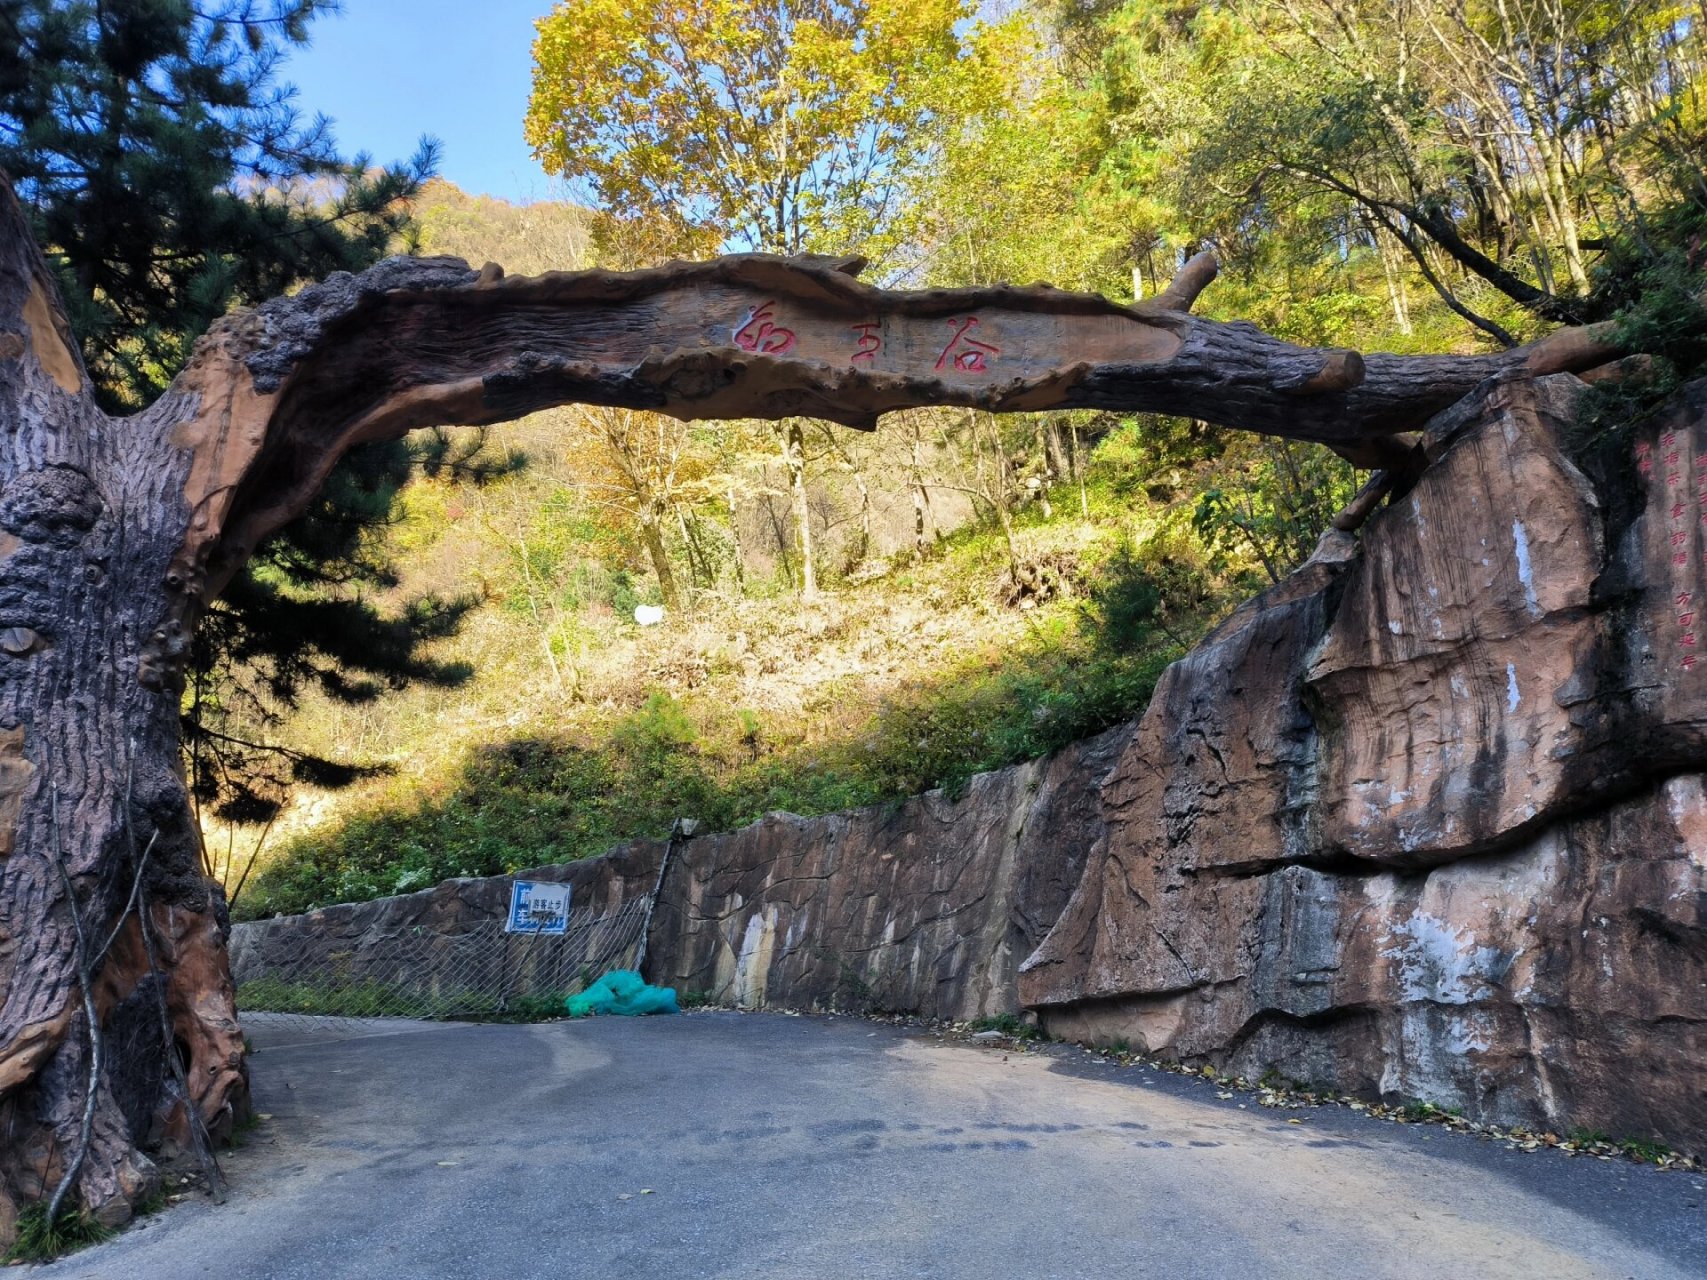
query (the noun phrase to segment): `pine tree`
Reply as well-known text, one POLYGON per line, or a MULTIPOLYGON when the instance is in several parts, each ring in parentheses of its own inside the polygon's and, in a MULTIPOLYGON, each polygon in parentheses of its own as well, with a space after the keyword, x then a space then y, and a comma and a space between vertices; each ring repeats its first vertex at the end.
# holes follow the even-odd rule
MULTIPOLYGON (((288 51, 305 43, 311 19, 336 7, 323 0, 0 0, 0 52, 0 93, 0 167, 10 174, 58 279, 103 408, 120 413, 152 402, 185 362, 195 339, 234 305, 256 303, 338 270, 360 270, 413 238, 409 203, 436 165, 436 143, 427 138, 407 163, 376 169, 367 156, 340 157, 325 116, 306 117, 277 71, 288 51)), ((362 700, 411 680, 456 681, 466 669, 424 660, 420 645, 453 629, 468 602, 423 601, 388 617, 361 599, 361 592, 393 581, 370 532, 390 519, 396 492, 418 464, 484 471, 468 449, 452 450, 442 435, 423 446, 395 442, 357 450, 346 460, 313 510, 271 540, 207 615, 197 638, 185 729, 196 794, 228 819, 267 820, 292 779, 329 783, 352 776, 348 767, 283 750, 256 751, 244 740, 311 684, 343 699, 362 700)))

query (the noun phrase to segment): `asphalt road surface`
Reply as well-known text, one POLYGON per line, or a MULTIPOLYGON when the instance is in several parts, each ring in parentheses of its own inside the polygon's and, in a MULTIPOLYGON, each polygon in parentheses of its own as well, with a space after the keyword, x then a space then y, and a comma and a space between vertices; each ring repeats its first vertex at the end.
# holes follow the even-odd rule
POLYGON ((513 1026, 415 1026, 316 1032, 286 1025, 260 1034, 252 1072, 259 1109, 272 1117, 225 1163, 234 1189, 223 1207, 190 1199, 102 1246, 40 1270, 43 1276, 130 1280, 526 1277, 923 1280, 1079 1278, 1534 1278, 1707 1276, 1707 1178, 1548 1152, 1529 1154, 1427 1126, 1395 1126, 1340 1108, 1287 1112, 1217 1097, 1214 1087, 1139 1068, 1100 1064, 1064 1046, 1036 1055, 958 1044, 858 1019, 702 1013, 679 1017, 513 1026))

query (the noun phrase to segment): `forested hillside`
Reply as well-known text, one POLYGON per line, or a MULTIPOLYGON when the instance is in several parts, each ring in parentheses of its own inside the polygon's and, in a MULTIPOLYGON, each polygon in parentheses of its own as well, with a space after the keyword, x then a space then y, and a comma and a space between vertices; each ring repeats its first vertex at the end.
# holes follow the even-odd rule
MULTIPOLYGON (((816 422, 686 424, 629 410, 557 409, 504 429, 442 436, 362 548, 384 585, 283 584, 281 591, 378 603, 386 616, 448 619, 428 655, 442 679, 360 702, 254 677, 240 652, 223 657, 196 689, 213 770, 222 740, 240 752, 246 803, 204 813, 212 859, 244 915, 285 911, 585 855, 625 836, 663 833, 679 815, 725 828, 777 807, 812 813, 962 783, 972 772, 1046 751, 1139 711, 1161 669, 1233 602, 1298 565, 1361 477, 1328 451, 1167 418, 938 410, 893 415, 871 436, 816 422), (637 623, 638 605, 661 606, 661 622, 637 623)), ((430 183, 412 203, 418 247, 523 273, 735 250, 862 254, 868 279, 900 286, 1043 280, 1127 299, 1153 295, 1192 252, 1212 246, 1224 268, 1198 309, 1308 344, 1395 351, 1469 351, 1515 344, 1562 324, 1613 318, 1658 357, 1630 391, 1602 397, 1582 436, 1622 429, 1703 358, 1707 124, 1698 90, 1702 11, 1674 4, 1459 3, 1452 0, 1022 6, 1005 15, 934 3, 693 0, 671 7, 574 0, 541 21, 528 138, 566 182, 564 202, 514 207, 430 183)))

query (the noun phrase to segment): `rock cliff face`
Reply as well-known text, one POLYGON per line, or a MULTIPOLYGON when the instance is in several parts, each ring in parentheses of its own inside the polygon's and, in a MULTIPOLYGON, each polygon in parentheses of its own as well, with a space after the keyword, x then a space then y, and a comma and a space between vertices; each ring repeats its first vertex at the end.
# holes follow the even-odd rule
MULTIPOLYGON (((1464 1108, 1471 1117, 1647 1138, 1707 1150, 1707 677, 1696 613, 1707 615, 1707 381, 1685 389, 1671 414, 1617 457, 1601 449, 1592 481, 1560 448, 1585 387, 1564 376, 1492 381, 1430 426, 1431 468, 1356 537, 1331 532, 1309 565, 1238 611, 1166 675, 1140 721, 1041 761, 981 776, 957 802, 934 793, 898 805, 808 820, 783 815, 679 847, 665 876, 649 938, 648 977, 745 1005, 863 1007, 959 1018, 1033 1008, 1050 1031, 1231 1069, 1464 1108)), ((503 915, 507 884, 486 880, 239 929, 232 948, 241 972, 311 944, 361 959, 405 933, 445 938, 503 915)), ((577 883, 576 901, 605 911, 653 890, 665 846, 641 841, 595 861, 529 874, 577 883)))
POLYGON ((1131 740, 1128 727, 1077 744, 1047 759, 978 776, 958 801, 934 792, 893 807, 879 806, 811 820, 778 813, 737 832, 695 840, 683 848, 680 866, 667 876, 654 921, 648 974, 653 979, 739 1003, 896 1010, 960 1019, 1017 1011, 1017 970, 1059 917, 1102 830, 1099 784, 1131 740))
POLYGON ((1065 913, 1020 974, 1020 996, 1056 1034, 1127 1041, 1154 1053, 1463 1107, 1475 1117, 1651 1136, 1698 1149, 1707 1138, 1707 805, 1702 798, 1707 665, 1697 660, 1696 606, 1707 597, 1707 383, 1689 387, 1669 420, 1639 437, 1630 458, 1603 458, 1600 492, 1559 448, 1584 388, 1572 377, 1490 384, 1436 432, 1438 459, 1411 493, 1373 518, 1357 544, 1335 534, 1294 578, 1246 605, 1168 674, 1102 794, 1107 828, 1065 913))

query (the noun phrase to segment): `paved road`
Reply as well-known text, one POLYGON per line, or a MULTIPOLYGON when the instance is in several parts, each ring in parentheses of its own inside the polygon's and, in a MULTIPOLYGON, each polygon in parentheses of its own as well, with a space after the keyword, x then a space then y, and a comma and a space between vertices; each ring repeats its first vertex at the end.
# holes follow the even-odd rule
POLYGON ((1707 1179, 1548 1153, 1527 1156, 1441 1130, 1384 1124, 1339 1108, 1286 1113, 1216 1099, 1214 1088, 1133 1068, 1094 1066, 1076 1050, 1035 1056, 953 1044, 858 1020, 719 1013, 525 1026, 449 1026, 343 1039, 273 1032, 253 1061, 259 1107, 273 1116, 250 1145, 227 1159, 235 1193, 222 1209, 188 1202, 103 1247, 41 1270, 44 1276, 128 1280, 524 1277, 1025 1280, 1049 1277, 1284 1278, 1707 1277, 1707 1179))

